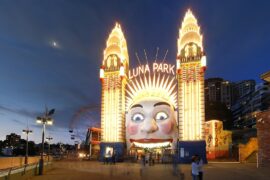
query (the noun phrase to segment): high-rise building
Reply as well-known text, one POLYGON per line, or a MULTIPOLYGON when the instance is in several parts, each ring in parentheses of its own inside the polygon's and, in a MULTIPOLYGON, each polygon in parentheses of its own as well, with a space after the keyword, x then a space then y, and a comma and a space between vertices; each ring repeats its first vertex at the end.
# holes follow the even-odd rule
POLYGON ((254 91, 255 90, 255 86, 256 84, 255 80, 245 80, 241 81, 235 84, 235 86, 237 94, 237 98, 239 98, 246 95, 247 94, 254 91))
POLYGON ((254 115, 255 110, 253 106, 253 97, 254 95, 256 82, 253 80, 244 80, 239 82, 235 83, 235 92, 236 100, 232 107, 231 107, 233 118, 233 126, 236 128, 251 127, 255 125, 256 123, 254 115))
POLYGON ((211 102, 221 102, 221 86, 224 80, 221 78, 209 78, 205 80, 205 101, 206 103, 211 102))
POLYGON ((235 84, 221 78, 209 78, 205 80, 205 102, 206 104, 210 102, 218 102, 226 104, 227 108, 230 109, 234 102, 236 97, 235 84))
POLYGON ((101 151, 107 151, 102 149, 103 145, 107 143, 112 144, 116 149, 118 145, 120 149, 123 149, 125 141, 125 93, 127 80, 128 76, 129 60, 128 51, 126 41, 120 25, 117 22, 109 36, 106 45, 103 56, 102 65, 100 71, 100 78, 102 86, 101 105, 101 151))
POLYGON ((226 104, 227 108, 230 109, 232 108, 230 107, 234 104, 236 97, 235 84, 232 82, 231 82, 224 80, 221 85, 221 102, 225 104, 226 104))
POLYGON ((268 82, 263 82, 265 83, 261 83, 257 85, 256 84, 255 90, 252 95, 252 101, 251 103, 252 111, 263 111, 268 109, 270 104, 270 87, 268 82))
POLYGON ((238 128, 249 127, 254 127, 256 124, 256 113, 263 111, 268 109, 270 104, 270 98, 269 100, 270 94, 270 89, 268 81, 255 86, 255 90, 253 91, 247 91, 249 92, 243 95, 244 96, 239 97, 237 101, 232 107, 233 118, 234 126, 238 128))

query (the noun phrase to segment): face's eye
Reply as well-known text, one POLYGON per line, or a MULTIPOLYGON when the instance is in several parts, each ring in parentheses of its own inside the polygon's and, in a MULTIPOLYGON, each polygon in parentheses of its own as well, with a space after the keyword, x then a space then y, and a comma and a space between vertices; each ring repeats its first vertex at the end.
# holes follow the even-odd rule
POLYGON ((169 117, 168 116, 165 112, 160 111, 162 112, 158 112, 155 117, 155 120, 162 120, 160 121, 165 120, 169 117))
POLYGON ((137 113, 132 116, 132 121, 136 122, 140 122, 144 120, 144 116, 140 113, 137 113))

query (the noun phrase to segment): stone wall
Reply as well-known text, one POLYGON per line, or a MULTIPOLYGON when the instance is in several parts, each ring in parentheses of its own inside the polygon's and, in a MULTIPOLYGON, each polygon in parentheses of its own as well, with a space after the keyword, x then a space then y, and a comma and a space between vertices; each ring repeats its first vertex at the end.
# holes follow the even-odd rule
POLYGON ((251 138, 247 144, 239 144, 239 161, 241 162, 245 162, 249 156, 253 154, 253 153, 258 151, 258 139, 256 138, 251 138))
POLYGON ((259 150, 258 152, 259 166, 270 166, 270 110, 266 110, 268 111, 264 111, 257 114, 257 130, 258 144, 259 150))

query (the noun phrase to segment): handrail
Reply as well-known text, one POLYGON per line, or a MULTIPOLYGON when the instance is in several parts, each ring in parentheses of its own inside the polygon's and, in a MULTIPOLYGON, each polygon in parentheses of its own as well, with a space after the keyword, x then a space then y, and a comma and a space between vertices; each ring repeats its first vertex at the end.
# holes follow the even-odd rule
MULTIPOLYGON (((37 169, 39 165, 39 162, 34 162, 36 163, 25 164, 21 166, 16 166, 4 169, 1 169, 0 172, 0 177, 4 177, 7 176, 7 179, 10 179, 10 175, 15 171, 22 172, 22 175, 25 175, 27 168, 28 167, 32 167, 30 166, 34 167, 32 169, 36 168, 37 169)), ((44 162, 44 164, 50 164, 51 162, 51 161, 49 162, 44 162)))
POLYGON ((13 170, 18 169, 19 169, 25 166, 28 166, 33 165, 38 163, 39 162, 34 162, 36 163, 25 164, 21 166, 15 166, 3 169, 0 169, 0 173, 4 171, 6 171, 10 169, 15 169, 13 170))
POLYGON ((8 178, 9 178, 12 172, 13 171, 23 169, 23 174, 25 174, 26 168, 29 166, 33 166, 39 163, 31 163, 29 164, 25 164, 21 166, 16 166, 4 169, 1 169, 0 172, 0 177, 2 176, 6 176, 7 174, 8 178))

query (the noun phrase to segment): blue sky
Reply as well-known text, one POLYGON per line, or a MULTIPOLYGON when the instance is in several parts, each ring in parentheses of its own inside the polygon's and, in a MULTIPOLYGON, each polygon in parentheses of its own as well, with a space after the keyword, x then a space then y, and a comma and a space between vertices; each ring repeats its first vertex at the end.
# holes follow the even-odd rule
POLYGON ((135 1, 115 0, 79 1, 69 0, 26 0, 22 1, 16 0, 0 0, 0 7, 0 108, 0 139, 4 139, 6 134, 14 133, 21 134, 22 129, 27 127, 27 121, 34 132, 30 139, 41 142, 41 126, 35 125, 35 117, 44 114, 45 106, 56 109, 54 126, 48 128, 47 133, 53 137, 55 142, 73 143, 68 132, 70 125, 74 128, 78 139, 82 139, 88 126, 98 126, 100 119, 99 111, 100 97, 99 69, 102 59, 102 55, 106 40, 116 21, 120 23, 126 37, 129 51, 131 67, 137 66, 136 51, 143 60, 145 48, 149 60, 154 59, 157 47, 159 47, 159 56, 163 57, 168 48, 167 63, 175 63, 177 45, 178 31, 186 11, 189 7, 198 19, 204 38, 204 45, 208 60, 208 66, 206 77, 221 77, 228 80, 237 81, 248 79, 254 79, 260 83, 259 76, 270 69, 269 57, 270 29, 270 2, 261 0, 253 1, 240 0, 236 1, 232 0, 223 1, 197 0, 192 1, 178 0, 163 1, 153 0, 139 0, 135 1))

